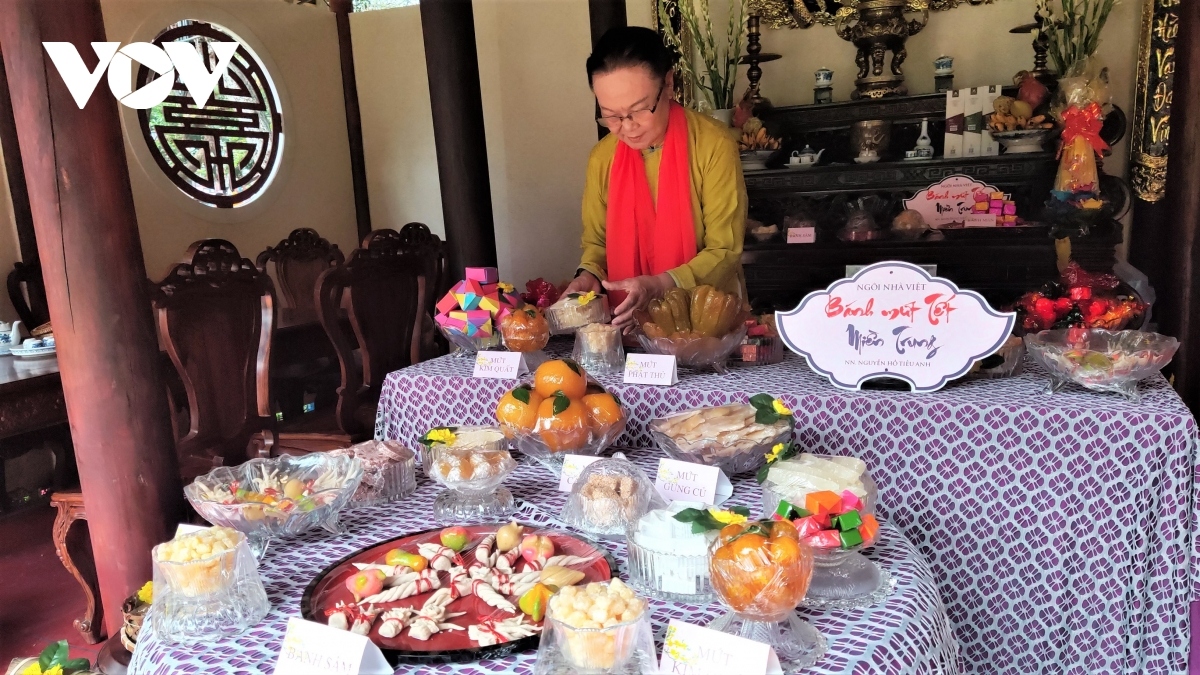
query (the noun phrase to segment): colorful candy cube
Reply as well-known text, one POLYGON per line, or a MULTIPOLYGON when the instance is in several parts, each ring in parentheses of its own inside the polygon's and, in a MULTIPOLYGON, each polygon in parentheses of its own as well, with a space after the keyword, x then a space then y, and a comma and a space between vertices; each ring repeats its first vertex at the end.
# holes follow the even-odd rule
POLYGON ((781 500, 771 518, 776 521, 789 519, 794 507, 785 500, 781 500))
POLYGON ((829 549, 836 548, 842 545, 842 539, 839 532, 832 530, 823 530, 802 539, 802 541, 815 548, 829 549))
POLYGON ((499 294, 494 293, 490 294, 485 294, 481 297, 478 305, 479 309, 485 310, 493 314, 499 311, 501 306, 498 295, 499 294))
POLYGON ((873 514, 866 514, 862 516, 862 525, 858 528, 863 540, 869 544, 875 540, 879 529, 879 523, 873 514))
POLYGON ((859 510, 851 510, 844 513, 837 515, 832 518, 832 523, 835 528, 843 532, 851 530, 856 530, 862 523, 862 519, 859 510))
POLYGON ((842 493, 842 505, 841 510, 843 513, 853 510, 863 510, 863 504, 860 498, 854 493, 849 490, 844 490, 842 493))
POLYGON ((439 313, 447 313, 454 310, 459 309, 458 300, 453 292, 449 292, 440 299, 436 305, 436 308, 439 313))
POLYGON ((843 531, 839 533, 841 547, 845 549, 849 549, 862 544, 864 540, 858 530, 854 529, 853 530, 843 531))
POLYGON ((816 533, 824 529, 813 516, 806 516, 808 517, 798 518, 793 521, 793 524, 796 528, 800 538, 803 539, 816 533))
POLYGON ((841 509, 842 497, 833 491, 826 490, 808 493, 805 498, 805 509, 816 516, 831 515, 841 509))

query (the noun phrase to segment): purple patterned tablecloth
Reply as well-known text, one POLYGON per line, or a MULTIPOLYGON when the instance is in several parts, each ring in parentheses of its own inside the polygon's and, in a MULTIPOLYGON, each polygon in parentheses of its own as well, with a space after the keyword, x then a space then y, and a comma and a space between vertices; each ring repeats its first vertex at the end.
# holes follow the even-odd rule
MULTIPOLYGON (((622 384, 620 377, 598 377, 632 411, 629 429, 617 445, 652 449, 645 422, 688 407, 740 402, 761 391, 780 396, 796 411, 798 441, 812 452, 855 455, 866 461, 880 490, 881 511, 913 541, 932 565, 968 670, 975 673, 1071 675, 1187 673, 1189 649, 1189 602, 1200 595, 1196 512, 1197 436, 1195 420, 1164 378, 1158 375, 1142 383, 1140 404, 1071 386, 1056 394, 1045 394, 1046 373, 1030 363, 1020 377, 959 383, 933 393, 837 390, 810 370, 801 358, 789 353, 780 365, 738 369, 727 375, 684 373, 672 388, 622 384)), ((472 360, 446 356, 389 374, 384 384, 375 436, 411 442, 431 425, 494 423, 494 404, 513 382, 471 379, 472 360)), ((564 354, 562 342, 550 348, 564 354)))
MULTIPOLYGON (((268 674, 273 671, 288 619, 298 615, 301 596, 308 583, 330 564, 355 551, 392 537, 433 528, 432 502, 442 488, 421 476, 417 494, 395 504, 350 510, 340 518, 348 533, 339 537, 319 529, 283 542, 273 542, 259 568, 272 608, 264 621, 240 636, 187 647, 169 647, 155 636, 150 619, 145 622, 129 670, 130 675, 179 675, 187 673, 268 674)), ((880 605, 863 610, 814 612, 799 610, 829 641, 827 655, 808 672, 818 675, 928 674, 955 675, 961 672, 957 646, 930 567, 921 554, 895 527, 885 521, 878 544, 864 553, 890 572, 896 583, 895 592, 880 605)), ((527 458, 520 458, 520 465, 505 483, 519 502, 518 521, 562 528, 556 521, 567 495, 556 491, 547 471, 527 458)), ((536 651, 529 651, 511 657, 468 664, 400 667, 396 672, 484 675, 494 673, 531 673, 536 651)), ((655 632, 674 617, 702 626, 722 613, 721 605, 693 606, 651 600, 655 632)), ((756 513, 761 507, 761 491, 751 478, 735 478, 735 496, 728 503, 750 506, 756 513)), ((626 555, 625 541, 607 540, 602 543, 616 559, 623 578, 626 555)), ((656 470, 657 457, 648 452, 632 458, 648 472, 656 470)))

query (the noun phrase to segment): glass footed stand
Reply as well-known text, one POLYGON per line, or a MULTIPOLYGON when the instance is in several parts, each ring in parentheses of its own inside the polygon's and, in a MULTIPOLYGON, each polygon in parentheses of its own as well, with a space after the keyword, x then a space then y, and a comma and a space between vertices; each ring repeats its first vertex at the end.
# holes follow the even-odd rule
POLYGON ((813 573, 807 593, 801 604, 809 609, 852 609, 870 607, 883 601, 894 591, 895 582, 890 573, 862 555, 858 550, 826 550, 814 548, 814 558, 813 573))
POLYGON ((501 486, 483 490, 462 490, 448 489, 437 496, 434 503, 434 515, 440 524, 445 525, 479 522, 493 522, 505 519, 514 509, 514 498, 509 490, 501 486))
POLYGON ((792 612, 777 621, 768 621, 731 611, 708 624, 708 628, 770 645, 774 649, 785 675, 797 674, 815 664, 827 651, 827 640, 809 623, 792 612))
MULTIPOLYGON (((271 530, 267 528, 246 531, 247 543, 257 562, 261 562, 266 553, 273 538, 271 530)), ((339 512, 335 511, 325 520, 319 523, 320 527, 335 535, 345 534, 346 530, 339 520, 339 512)))

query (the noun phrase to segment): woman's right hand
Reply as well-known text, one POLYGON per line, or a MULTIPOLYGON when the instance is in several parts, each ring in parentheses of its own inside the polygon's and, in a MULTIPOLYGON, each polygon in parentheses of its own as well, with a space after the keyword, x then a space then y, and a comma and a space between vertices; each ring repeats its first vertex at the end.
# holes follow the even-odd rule
POLYGON ((590 272, 584 270, 569 284, 563 292, 564 295, 571 293, 586 293, 592 291, 599 293, 603 292, 601 282, 590 272))

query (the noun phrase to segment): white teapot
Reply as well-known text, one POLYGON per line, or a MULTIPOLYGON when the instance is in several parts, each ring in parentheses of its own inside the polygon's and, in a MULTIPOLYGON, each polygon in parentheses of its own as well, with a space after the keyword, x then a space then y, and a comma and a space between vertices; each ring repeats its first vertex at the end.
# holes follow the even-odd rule
POLYGON ((802 151, 793 151, 789 160, 792 165, 799 165, 804 166, 816 164, 819 160, 825 149, 818 151, 814 151, 810 145, 806 145, 802 151))
POLYGON ((18 319, 10 324, 6 322, 0 321, 0 353, 7 353, 11 347, 19 345, 21 341, 21 335, 22 323, 18 319))

